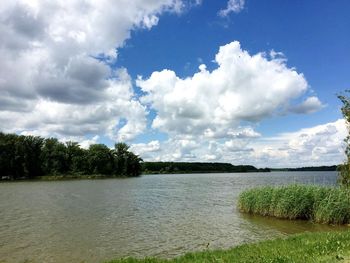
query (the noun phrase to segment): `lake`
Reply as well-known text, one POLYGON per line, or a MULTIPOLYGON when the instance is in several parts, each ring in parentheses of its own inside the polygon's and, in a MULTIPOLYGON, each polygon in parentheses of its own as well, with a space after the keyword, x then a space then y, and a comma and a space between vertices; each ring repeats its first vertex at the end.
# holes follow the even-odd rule
POLYGON ((327 185, 335 185, 337 176, 337 172, 274 172, 270 173, 196 174, 146 175, 139 178, 94 180, 18 182, 0 183, 0 262, 102 262, 115 258, 130 256, 138 257, 153 256, 168 258, 180 255, 190 251, 231 247, 244 243, 278 237, 300 232, 326 230, 340 228, 299 221, 291 221, 242 215, 236 209, 237 197, 242 190, 256 186, 301 183, 327 185))

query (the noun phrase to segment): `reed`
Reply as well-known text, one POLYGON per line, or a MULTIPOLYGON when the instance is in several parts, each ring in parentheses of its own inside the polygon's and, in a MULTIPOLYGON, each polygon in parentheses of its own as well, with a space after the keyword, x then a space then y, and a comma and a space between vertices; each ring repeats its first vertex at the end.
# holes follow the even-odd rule
POLYGON ((310 185, 287 185, 289 186, 271 187, 269 186, 247 190, 241 193, 238 200, 238 207, 241 212, 266 216, 270 216, 287 219, 300 219, 311 220, 318 223, 337 224, 350 224, 350 192, 347 188, 325 187, 310 185))

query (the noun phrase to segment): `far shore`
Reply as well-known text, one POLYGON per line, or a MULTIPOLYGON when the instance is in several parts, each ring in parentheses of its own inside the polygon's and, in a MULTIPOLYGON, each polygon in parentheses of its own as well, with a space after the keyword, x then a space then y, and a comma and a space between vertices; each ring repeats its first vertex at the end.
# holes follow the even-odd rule
POLYGON ((291 170, 283 169, 271 169, 271 171, 262 171, 264 170, 252 171, 237 172, 227 171, 169 171, 154 172, 152 171, 144 171, 141 175, 132 177, 128 176, 118 175, 113 175, 93 174, 89 175, 79 174, 72 174, 64 175, 60 174, 54 175, 48 175, 40 176, 32 178, 22 178, 12 179, 7 176, 0 177, 0 182, 9 182, 32 181, 52 181, 75 180, 92 180, 113 179, 117 179, 136 178, 145 175, 145 176, 149 175, 166 174, 205 174, 224 173, 228 174, 229 173, 236 173, 234 174, 243 173, 258 173, 291 172, 307 172, 336 171, 334 170, 321 170, 316 167, 316 169, 298 170, 302 168, 287 168, 291 170))
POLYGON ((137 178, 137 177, 117 176, 113 176, 107 175, 109 176, 97 174, 96 175, 92 174, 94 175, 52 175, 40 176, 32 178, 28 178, 8 179, 4 179, 0 180, 0 182, 11 182, 32 181, 56 181, 75 180, 93 180, 114 179, 118 179, 133 178, 137 178))

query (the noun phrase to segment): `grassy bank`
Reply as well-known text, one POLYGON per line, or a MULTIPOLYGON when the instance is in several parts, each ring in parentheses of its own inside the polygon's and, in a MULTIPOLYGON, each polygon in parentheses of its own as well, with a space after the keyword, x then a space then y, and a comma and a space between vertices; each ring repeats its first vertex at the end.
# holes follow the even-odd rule
POLYGON ((339 224, 350 224, 350 191, 343 188, 326 187, 303 185, 290 185, 292 186, 268 187, 257 188, 245 191, 240 194, 238 202, 238 207, 240 211, 248 213, 287 219, 302 219, 311 220, 318 223, 339 224))
POLYGON ((237 263, 242 262, 246 263, 251 262, 257 263, 262 262, 301 262, 305 263, 310 262, 349 262, 350 258, 350 231, 334 232, 306 233, 297 235, 284 239, 279 239, 264 241, 259 243, 242 245, 228 250, 206 251, 186 254, 184 256, 169 260, 152 258, 142 259, 139 260, 130 258, 122 259, 111 261, 108 263, 158 263, 167 262, 171 263, 222 262, 233 262, 237 263))
POLYGON ((127 178, 126 176, 106 175, 97 174, 85 175, 75 174, 71 174, 69 175, 49 175, 37 177, 34 178, 34 180, 47 181, 69 180, 75 180, 94 179, 102 179, 121 178, 127 178))
POLYGON ((29 181, 55 181, 74 180, 83 180, 104 179, 108 179, 119 178, 117 179, 124 178, 132 178, 125 176, 109 175, 93 174, 89 175, 73 174, 62 175, 58 174, 59 175, 52 175, 38 176, 30 179, 26 178, 21 178, 13 180, 7 179, 9 180, 0 180, 0 184, 2 182, 8 182, 29 181))

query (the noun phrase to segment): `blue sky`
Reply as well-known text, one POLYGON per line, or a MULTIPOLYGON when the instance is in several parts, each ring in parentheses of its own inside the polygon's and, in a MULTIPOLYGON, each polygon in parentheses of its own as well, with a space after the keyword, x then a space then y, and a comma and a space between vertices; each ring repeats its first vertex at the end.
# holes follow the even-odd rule
POLYGON ((158 25, 149 31, 141 30, 132 33, 132 37, 126 42, 126 47, 119 49, 118 66, 124 66, 135 79, 137 75, 149 76, 154 70, 171 69, 183 78, 196 72, 200 64, 204 63, 209 67, 216 68, 215 64, 211 62, 220 46, 237 39, 245 49, 252 53, 274 50, 284 53, 288 60, 287 64, 303 73, 311 88, 328 107, 317 113, 311 115, 283 117, 283 121, 288 121, 288 127, 277 121, 270 122, 261 124, 260 130, 269 134, 286 131, 292 131, 307 126, 311 126, 330 121, 341 117, 339 109, 340 104, 336 97, 337 93, 349 88, 350 64, 350 22, 349 15, 350 1, 338 1, 334 2, 326 1, 258 1, 250 0, 245 3, 245 9, 237 14, 231 13, 228 17, 222 18, 217 15, 218 10, 225 8, 227 1, 203 1, 201 5, 187 11, 180 15, 169 14, 162 16, 158 25), (272 130, 271 125, 275 126, 272 130))
POLYGON ((126 141, 134 151, 146 160, 183 161, 217 161, 275 167, 337 164, 344 160, 343 141, 346 131, 336 94, 349 88, 350 72, 350 2, 345 0, 329 1, 276 1, 241 0, 199 1, 182 0, 135 1, 131 4, 124 1, 74 1, 64 4, 57 1, 30 1, 18 0, 0 7, 1 33, 5 40, 1 45, 0 87, 3 91, 0 97, 0 127, 3 131, 56 137, 63 141, 76 139, 86 148, 92 143, 105 143, 112 147, 115 141, 126 141))

